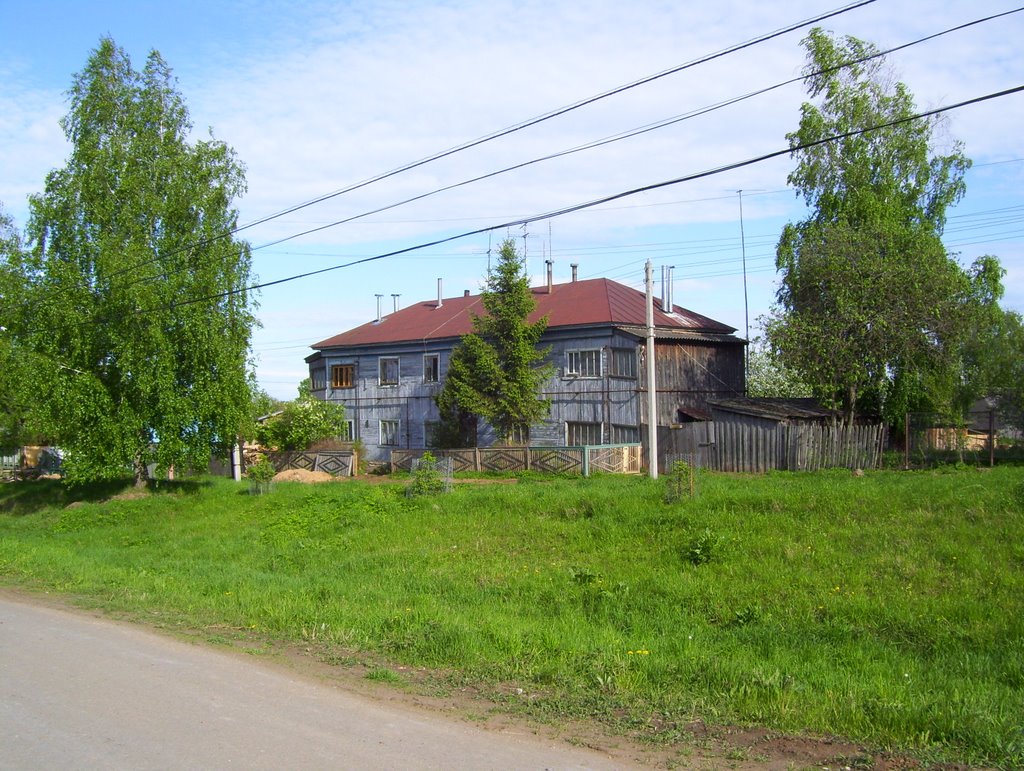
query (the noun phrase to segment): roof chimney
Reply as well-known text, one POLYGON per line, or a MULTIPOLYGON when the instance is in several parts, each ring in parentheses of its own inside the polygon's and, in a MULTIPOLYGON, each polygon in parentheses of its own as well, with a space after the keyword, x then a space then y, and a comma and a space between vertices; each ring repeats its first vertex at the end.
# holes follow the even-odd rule
POLYGON ((399 309, 399 305, 398 298, 402 295, 393 293, 391 295, 393 299, 393 312, 397 312, 399 309))
POLYGON ((545 261, 546 269, 546 273, 547 293, 552 293, 553 281, 553 260, 547 259, 545 261))
POLYGON ((464 292, 464 297, 466 298, 470 297, 470 291, 469 289, 465 289, 464 292))
POLYGON ((442 294, 442 278, 439 277, 437 280, 437 302, 436 307, 438 308, 442 307, 443 303, 442 294))
POLYGON ((374 295, 377 299, 377 314, 376 323, 380 324, 382 320, 381 305, 381 301, 384 295, 379 293, 374 295))
POLYGON ((576 282, 577 280, 578 264, 574 263, 570 265, 571 268, 572 282, 576 282))
POLYGON ((668 303, 667 312, 674 313, 674 265, 670 265, 668 268, 668 303))

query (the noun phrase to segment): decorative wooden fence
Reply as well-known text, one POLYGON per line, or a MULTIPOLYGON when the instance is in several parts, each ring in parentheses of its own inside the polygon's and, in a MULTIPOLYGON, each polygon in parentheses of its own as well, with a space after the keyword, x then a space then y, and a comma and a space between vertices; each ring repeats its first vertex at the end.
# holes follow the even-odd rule
POLYGON ((353 476, 353 471, 355 454, 351 451, 338 451, 301 451, 268 453, 268 459, 278 472, 289 469, 300 469, 310 471, 323 471, 336 476, 353 476))
MULTIPOLYGON (((642 453, 640 443, 612 445, 568 447, 545 446, 527 447, 507 447, 503 446, 438 450, 428 450, 437 458, 452 458, 454 471, 475 471, 508 472, 534 470, 549 473, 578 474, 588 476, 593 470, 611 473, 639 473, 642 469, 642 453)), ((421 457, 427 450, 421 449, 391 450, 391 470, 410 470, 414 459, 421 457)))

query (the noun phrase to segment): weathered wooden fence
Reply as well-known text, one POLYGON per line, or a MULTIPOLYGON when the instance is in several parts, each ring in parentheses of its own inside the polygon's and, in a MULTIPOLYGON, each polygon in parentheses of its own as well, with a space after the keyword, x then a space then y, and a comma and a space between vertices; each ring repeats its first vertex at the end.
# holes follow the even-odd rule
MULTIPOLYGON (((641 444, 619 444, 612 445, 566 447, 546 446, 505 446, 428 450, 437 458, 452 458, 454 471, 474 471, 508 472, 532 470, 550 473, 579 474, 587 477, 592 471, 632 474, 643 470, 641 444)), ((404 449, 391 451, 391 470, 411 470, 412 460, 423 456, 427 449, 404 449)))
POLYGON ((769 470, 793 470, 812 471, 827 468, 873 468, 879 465, 887 436, 885 425, 821 425, 794 421, 776 423, 772 425, 716 421, 714 451, 711 455, 712 468, 719 471, 764 473, 769 470))

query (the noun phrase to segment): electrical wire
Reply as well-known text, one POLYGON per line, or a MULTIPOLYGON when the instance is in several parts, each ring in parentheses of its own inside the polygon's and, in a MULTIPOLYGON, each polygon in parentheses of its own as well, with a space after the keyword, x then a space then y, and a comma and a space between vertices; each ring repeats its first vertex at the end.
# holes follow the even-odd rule
MULTIPOLYGON (((529 160, 454 183, 358 214, 314 227, 253 247, 253 251, 269 248, 299 238, 349 223, 462 187, 530 166, 634 137, 704 115, 798 82, 886 56, 892 53, 980 24, 1023 11, 1024 6, 1015 9, 966 22, 906 43, 834 66, 809 73, 682 114, 567 149, 529 160)), ((140 278, 128 284, 126 288, 147 281, 159 280, 183 269, 179 267, 178 271, 140 278)), ((157 261, 155 258, 142 263, 138 267, 157 261)), ((284 213, 291 213, 297 209, 293 207, 284 213)))
POLYGON ((801 150, 892 127, 980 103, 1024 92, 1024 84, 871 126, 838 134, 687 175, 635 188, 548 212, 469 231, 365 258, 223 292, 156 307, 138 312, 146 313, 220 299, 236 294, 270 287, 411 252, 497 230, 518 227, 542 220, 553 219, 627 197, 708 177, 759 163, 801 150))
POLYGON ((542 114, 413 162, 402 165, 390 171, 379 174, 360 182, 287 208, 245 224, 237 226, 220 234, 185 245, 162 255, 142 261, 136 265, 111 274, 111 278, 190 249, 206 246, 218 240, 229 237, 245 230, 354 191, 433 162, 539 124, 610 97, 759 44, 799 29, 874 3, 877 0, 859 0, 842 7, 793 24, 698 58, 542 114))

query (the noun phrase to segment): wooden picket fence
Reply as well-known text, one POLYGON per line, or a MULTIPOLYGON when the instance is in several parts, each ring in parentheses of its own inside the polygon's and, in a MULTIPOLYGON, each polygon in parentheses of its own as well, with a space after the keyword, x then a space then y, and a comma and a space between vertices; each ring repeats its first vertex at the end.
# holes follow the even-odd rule
POLYGON ((451 458, 455 472, 509 472, 533 470, 546 473, 577 474, 588 476, 595 471, 610 473, 633 474, 641 473, 643 465, 641 444, 610 445, 565 447, 547 446, 502 446, 435 450, 417 449, 391 450, 391 470, 410 470, 413 461, 429 451, 437 458, 451 458))
POLYGON ((841 425, 820 425, 803 423, 779 424, 770 426, 738 422, 715 422, 716 441, 709 466, 719 471, 763 473, 770 470, 813 471, 828 468, 870 469, 878 467, 887 437, 886 427, 880 424, 847 426, 841 425))

